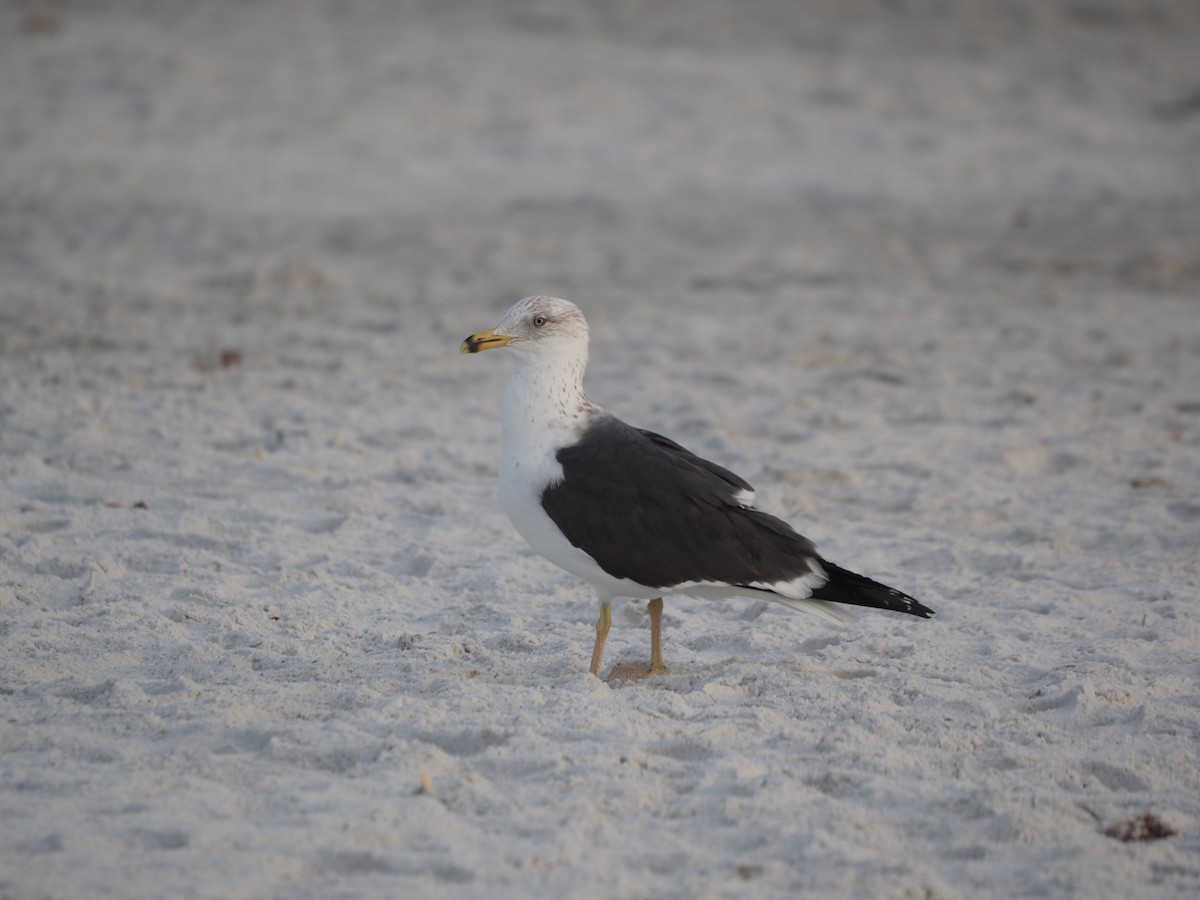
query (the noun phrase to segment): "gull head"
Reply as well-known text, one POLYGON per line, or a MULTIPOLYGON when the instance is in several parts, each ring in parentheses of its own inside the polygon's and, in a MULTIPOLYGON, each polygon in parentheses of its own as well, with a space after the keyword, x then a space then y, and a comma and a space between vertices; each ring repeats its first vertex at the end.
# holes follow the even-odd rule
POLYGON ((459 347, 461 353, 475 353, 500 347, 508 347, 523 357, 535 358, 561 354, 569 356, 586 358, 588 339, 588 326, 579 308, 569 301, 547 296, 533 296, 517 301, 502 317, 495 328, 468 336, 459 347))

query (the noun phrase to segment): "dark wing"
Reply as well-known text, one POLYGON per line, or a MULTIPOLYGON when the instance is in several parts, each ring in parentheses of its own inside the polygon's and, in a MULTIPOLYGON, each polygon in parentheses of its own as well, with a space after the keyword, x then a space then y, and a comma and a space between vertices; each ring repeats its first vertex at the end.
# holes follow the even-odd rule
MULTIPOLYGON (((925 618, 933 616, 934 611, 903 592, 841 567, 821 558, 816 557, 829 580, 812 591, 812 597, 826 601, 905 613, 925 618)), ((709 461, 697 456, 666 437, 644 430, 639 432, 657 445, 705 470, 725 483, 732 492, 728 497, 736 503, 737 490, 753 491, 752 487, 737 475, 709 461)), ((756 514, 769 522, 760 523, 767 527, 782 526, 787 532, 805 545, 807 549, 796 552, 815 556, 815 548, 809 541, 793 531, 786 523, 762 513, 756 514)), ((732 583, 746 585, 746 581, 732 583)))
POLYGON ((781 520, 760 511, 743 507, 737 497, 751 486, 735 474, 692 453, 665 437, 636 429, 606 415, 589 426, 578 443, 558 450, 557 459, 563 470, 562 480, 546 488, 540 500, 546 512, 573 545, 588 553, 606 573, 644 585, 664 588, 690 582, 707 582, 742 585, 791 581, 811 573, 816 556, 813 544, 781 520))
POLYGON ((710 483, 714 489, 723 489, 727 500, 738 505, 745 505, 738 501, 738 494, 744 491, 752 494, 754 490, 752 486, 738 475, 708 460, 701 458, 667 437, 644 429, 632 429, 681 463, 686 463, 710 474, 713 478, 710 483))
POLYGON ((814 598, 828 601, 905 613, 925 618, 931 617, 935 612, 907 594, 824 560, 820 561, 828 576, 828 581, 813 591, 814 598))

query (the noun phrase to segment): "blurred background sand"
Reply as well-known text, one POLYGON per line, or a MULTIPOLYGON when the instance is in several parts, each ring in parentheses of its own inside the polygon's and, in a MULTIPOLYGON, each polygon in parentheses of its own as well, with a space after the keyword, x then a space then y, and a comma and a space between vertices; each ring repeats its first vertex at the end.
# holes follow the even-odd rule
MULTIPOLYGON (((1191 895, 1199 883, 1195 597, 1200 581, 1200 8, 1191 2, 263 3, 8 3, 0 7, 0 703, 0 896, 725 896, 1191 895), (523 295, 546 292, 579 302, 593 327, 589 390, 602 405, 740 471, 831 558, 913 593, 940 613, 932 624, 868 616, 841 632, 759 604, 668 603, 666 679, 616 691, 585 676, 594 610, 588 590, 529 555, 494 504, 502 360, 460 358, 456 344, 523 295), (1150 809, 1179 834, 1154 843, 1121 843, 1103 832, 1150 809)), ((618 609, 612 659, 645 655, 645 610, 618 609)))

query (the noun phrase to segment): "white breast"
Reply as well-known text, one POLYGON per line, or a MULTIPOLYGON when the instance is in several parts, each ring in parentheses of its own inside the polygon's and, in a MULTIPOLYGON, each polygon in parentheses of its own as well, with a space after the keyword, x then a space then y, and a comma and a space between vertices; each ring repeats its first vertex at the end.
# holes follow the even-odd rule
POLYGON ((577 440, 591 416, 604 413, 579 392, 564 394, 562 380, 533 366, 518 366, 504 392, 501 413, 503 444, 499 477, 501 505, 514 527, 534 550, 554 564, 592 584, 602 595, 653 598, 661 593, 624 579, 615 578, 604 572, 592 557, 570 543, 542 508, 541 496, 546 487, 561 480, 563 471, 555 456, 558 449, 577 440))

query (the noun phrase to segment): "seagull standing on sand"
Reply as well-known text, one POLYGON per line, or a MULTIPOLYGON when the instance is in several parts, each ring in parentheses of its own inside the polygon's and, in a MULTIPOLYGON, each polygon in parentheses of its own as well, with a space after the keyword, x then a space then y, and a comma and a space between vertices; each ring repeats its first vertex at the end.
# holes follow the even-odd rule
POLYGON ((500 471, 500 496, 506 515, 535 552, 594 586, 601 604, 590 671, 599 677, 614 597, 647 599, 651 622, 651 659, 648 667, 615 666, 608 678, 644 677, 665 672, 661 648, 662 597, 671 593, 716 599, 739 597, 766 599, 837 622, 852 618, 836 604, 870 607, 928 618, 934 612, 908 595, 825 561, 812 543, 784 521, 754 508, 754 489, 739 476, 692 453, 664 436, 627 425, 589 400, 582 388, 588 353, 588 325, 577 306, 563 299, 535 295, 515 303, 492 330, 470 335, 459 348, 464 354, 508 346, 517 359, 501 403, 503 447, 500 471))

